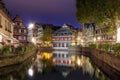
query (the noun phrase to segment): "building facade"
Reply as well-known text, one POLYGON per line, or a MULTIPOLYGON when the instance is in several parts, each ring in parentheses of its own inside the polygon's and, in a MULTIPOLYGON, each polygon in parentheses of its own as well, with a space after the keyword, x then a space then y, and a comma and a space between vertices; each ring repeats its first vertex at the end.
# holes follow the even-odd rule
POLYGON ((107 26, 100 27, 96 26, 95 28, 94 35, 94 40, 96 44, 105 44, 106 43, 111 44, 111 45, 116 43, 115 36, 116 35, 110 35, 110 34, 108 30, 111 28, 109 27, 105 27, 107 26))
POLYGON ((3 2, 1 0, 0 5, 0 46, 5 45, 13 45, 14 43, 18 43, 18 39, 17 41, 14 37, 13 39, 13 23, 11 18, 10 15, 9 11, 7 10, 3 2))
POLYGON ((27 27, 25 26, 22 20, 19 15, 16 15, 14 19, 13 18, 14 26, 13 33, 14 39, 15 37, 18 41, 19 40, 20 43, 25 44, 27 43, 28 31, 27 27))
POLYGON ((83 38, 83 45, 88 45, 94 42, 94 38, 95 24, 93 23, 85 23, 82 30, 83 38))
POLYGON ((74 38, 73 40, 74 36, 72 32, 68 26, 67 25, 63 25, 62 28, 61 28, 58 30, 54 32, 53 37, 53 49, 68 49, 69 46, 73 44, 73 42, 74 38))
POLYGON ((54 32, 53 37, 53 49, 56 51, 53 51, 53 57, 54 55, 53 62, 55 65, 68 66, 72 66, 73 65, 72 56, 69 52, 68 49, 69 51, 69 46, 71 46, 75 44, 75 35, 73 31, 75 30, 71 29, 70 28, 68 25, 64 24, 61 28, 54 32))
MULTIPOLYGON (((43 35, 44 37, 45 35, 44 31, 48 28, 52 30, 52 32, 51 34, 50 32, 51 36, 52 39, 52 35, 55 30, 59 29, 59 27, 57 26, 55 26, 51 24, 46 24, 38 23, 34 23, 32 28, 28 28, 28 41, 31 42, 35 42, 35 44, 37 44, 41 46, 44 46, 42 44, 45 42, 49 43, 47 42, 49 41, 43 41, 42 39, 43 35)), ((49 32, 48 30, 47 35, 49 32)), ((49 37, 50 37, 50 36, 49 35, 49 37)))

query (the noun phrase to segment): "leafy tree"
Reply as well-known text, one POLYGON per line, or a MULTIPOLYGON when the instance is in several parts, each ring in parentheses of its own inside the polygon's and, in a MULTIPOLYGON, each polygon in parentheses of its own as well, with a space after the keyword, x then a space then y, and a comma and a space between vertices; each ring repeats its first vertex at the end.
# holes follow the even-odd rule
POLYGON ((48 26, 47 25, 43 31, 43 36, 41 38, 43 43, 41 44, 45 46, 46 44, 46 46, 50 46, 52 42, 52 33, 53 31, 51 27, 48 26))
POLYGON ((115 34, 116 33, 116 29, 119 25, 117 24, 120 24, 119 20, 120 18, 120 0, 75 0, 78 2, 76 3, 77 11, 76 13, 78 21, 82 23, 91 22, 95 22, 97 25, 102 26, 108 26, 112 28, 109 32, 113 31, 112 32, 112 34, 115 34))

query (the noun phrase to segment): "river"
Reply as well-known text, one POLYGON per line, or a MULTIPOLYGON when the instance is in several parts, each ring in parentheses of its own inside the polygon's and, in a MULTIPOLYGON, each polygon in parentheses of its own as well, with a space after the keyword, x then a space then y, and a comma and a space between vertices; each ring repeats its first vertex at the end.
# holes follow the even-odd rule
MULTIPOLYGON (((62 60, 60 64, 56 64, 55 62, 56 56, 52 53, 54 53, 54 51, 52 52, 40 52, 35 56, 30 58, 24 62, 20 64, 15 65, 6 67, 0 69, 0 80, 111 80, 108 76, 103 73, 90 59, 91 58, 86 57, 82 55, 76 54, 75 53, 67 55, 68 57, 72 56, 71 57, 72 60, 71 65, 61 65, 64 64, 68 64, 71 62, 65 62, 65 59, 68 59, 66 58, 65 57, 63 62, 62 60)), ((58 53, 62 52, 63 53, 69 53, 69 51, 57 51, 58 53)), ((58 62, 60 62, 59 60, 58 62)))

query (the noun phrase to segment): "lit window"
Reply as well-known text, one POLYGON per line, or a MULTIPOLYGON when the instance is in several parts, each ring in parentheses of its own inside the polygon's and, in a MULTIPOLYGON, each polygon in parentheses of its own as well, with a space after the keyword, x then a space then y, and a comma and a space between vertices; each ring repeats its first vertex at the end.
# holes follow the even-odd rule
POLYGON ((19 33, 21 33, 21 29, 19 29, 19 33))

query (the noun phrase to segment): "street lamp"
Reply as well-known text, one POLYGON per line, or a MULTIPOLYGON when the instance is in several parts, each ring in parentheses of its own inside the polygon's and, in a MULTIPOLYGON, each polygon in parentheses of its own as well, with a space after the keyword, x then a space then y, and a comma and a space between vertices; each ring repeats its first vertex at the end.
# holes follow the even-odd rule
POLYGON ((34 25, 33 23, 30 23, 28 28, 31 29, 35 26, 34 25))

